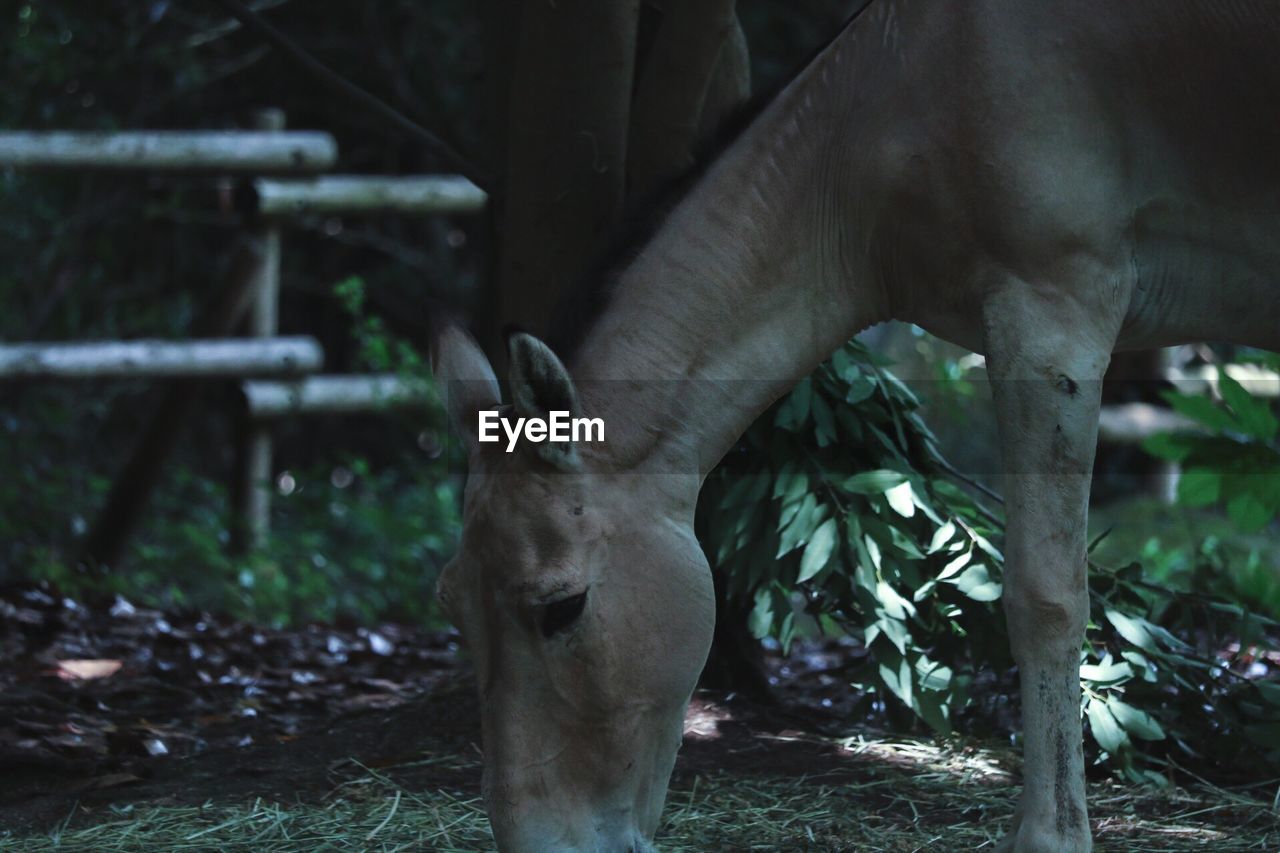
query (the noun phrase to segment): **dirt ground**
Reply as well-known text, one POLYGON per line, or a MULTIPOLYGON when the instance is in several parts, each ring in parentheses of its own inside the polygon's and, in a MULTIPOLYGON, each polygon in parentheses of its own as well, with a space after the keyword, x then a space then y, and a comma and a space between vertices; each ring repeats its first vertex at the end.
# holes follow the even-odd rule
MULTIPOLYGON (((478 794, 480 746, 475 691, 454 635, 390 626, 367 630, 315 625, 298 631, 274 631, 196 613, 172 614, 138 608, 120 599, 88 607, 40 588, 0 589, 0 792, 0 840, 43 837, 69 825, 88 826, 146 808, 253 802, 318 803, 371 774, 400 791, 472 802, 478 794)), ((775 813, 765 838, 796 838, 794 849, 954 849, 961 829, 970 848, 995 838, 1011 814, 1019 767, 1009 742, 916 739, 856 728, 839 716, 840 664, 855 649, 820 643, 770 666, 782 703, 762 704, 738 695, 700 691, 691 705, 669 805, 676 813, 671 846, 676 849, 739 849, 686 838, 679 820, 706 828, 708 801, 692 809, 698 794, 738 785, 718 800, 730 820, 783 801, 804 803, 807 791, 826 800, 826 809, 793 828, 775 813), (857 834, 846 825, 856 813, 859 832, 876 827, 876 835, 857 834), (910 841, 892 834, 909 829, 910 841)), ((1266 802, 1275 790, 1234 792, 1204 784, 1188 790, 1139 793, 1101 777, 1090 784, 1100 849, 1279 849, 1280 822, 1266 802)), ((790 846, 771 840, 761 850, 790 846)))

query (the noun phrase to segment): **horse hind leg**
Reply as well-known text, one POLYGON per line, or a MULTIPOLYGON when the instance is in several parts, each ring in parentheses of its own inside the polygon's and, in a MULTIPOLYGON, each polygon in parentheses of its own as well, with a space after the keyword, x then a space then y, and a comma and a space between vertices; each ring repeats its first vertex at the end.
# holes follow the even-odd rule
POLYGON ((1024 737, 1024 786, 1014 827, 1001 849, 1069 853, 1092 849, 1085 796, 1078 661, 1088 614, 1087 574, 1087 507, 1096 436, 1102 377, 1109 361, 1113 335, 1089 333, 1098 327, 1096 318, 1068 315, 1072 309, 1039 300, 1030 288, 1012 287, 984 307, 985 345, 997 414, 1003 461, 1007 519, 1004 603, 1012 650, 1020 672, 1024 737))

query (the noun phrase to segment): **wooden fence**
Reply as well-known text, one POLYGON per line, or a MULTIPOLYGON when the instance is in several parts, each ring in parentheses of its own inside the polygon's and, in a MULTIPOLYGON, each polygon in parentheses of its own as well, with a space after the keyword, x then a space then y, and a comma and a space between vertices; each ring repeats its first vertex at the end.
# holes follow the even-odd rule
POLYGON ((93 565, 117 562, 157 483, 202 380, 240 378, 244 409, 238 414, 236 465, 231 490, 232 548, 242 550, 262 545, 269 531, 272 463, 271 423, 274 419, 320 413, 358 412, 422 403, 430 392, 423 384, 388 375, 319 375, 324 355, 317 340, 307 337, 277 337, 282 230, 302 215, 469 214, 482 210, 487 200, 483 191, 461 176, 354 176, 323 174, 337 163, 337 144, 327 132, 285 130, 285 117, 278 109, 259 112, 253 130, 198 132, 0 132, 0 169, 95 170, 215 174, 241 177, 237 201, 252 223, 237 243, 229 269, 212 305, 192 323, 187 340, 0 343, 0 381, 166 379, 154 412, 120 471, 84 542, 81 559, 93 565), (231 337, 243 323, 249 337, 231 337))

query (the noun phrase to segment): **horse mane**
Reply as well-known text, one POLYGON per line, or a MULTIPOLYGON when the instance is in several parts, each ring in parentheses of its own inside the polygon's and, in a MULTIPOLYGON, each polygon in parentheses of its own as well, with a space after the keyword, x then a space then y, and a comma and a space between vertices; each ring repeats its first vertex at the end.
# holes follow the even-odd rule
POLYGON ((689 168, 625 205, 623 213, 604 245, 574 285, 558 300, 547 339, 548 344, 566 364, 570 365, 587 334, 610 303, 620 276, 651 241, 674 208, 693 191, 713 163, 733 144, 797 77, 871 5, 872 0, 866 0, 845 22, 778 83, 751 96, 723 119, 713 134, 701 142, 689 168))

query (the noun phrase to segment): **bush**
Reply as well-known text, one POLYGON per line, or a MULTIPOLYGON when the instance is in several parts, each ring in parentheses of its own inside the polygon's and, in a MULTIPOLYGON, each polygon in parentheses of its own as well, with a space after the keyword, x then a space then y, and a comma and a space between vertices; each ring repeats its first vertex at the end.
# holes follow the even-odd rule
MULTIPOLYGON (((962 488, 919 415, 917 398, 859 343, 851 342, 764 414, 710 478, 700 501, 700 527, 710 560, 724 576, 728 610, 750 607, 750 627, 756 638, 775 637, 786 650, 806 620, 824 632, 854 636, 873 653, 850 676, 855 686, 867 690, 865 702, 894 701, 939 734, 947 734, 961 715, 974 710, 974 683, 983 673, 1003 673, 1011 664, 999 599, 1001 592, 1001 518, 962 488)), ((1147 585, 1136 562, 1118 570, 1093 567, 1091 624, 1082 654, 1083 709, 1098 759, 1133 779, 1155 779, 1175 750, 1188 762, 1208 761, 1194 746, 1215 740, 1213 757, 1223 765, 1280 767, 1274 741, 1280 734, 1280 683, 1245 679, 1237 670, 1249 662, 1250 645, 1276 626, 1219 594, 1192 593, 1147 585)), ((1266 422, 1254 411, 1249 424, 1266 422)))
MULTIPOLYGON (((280 625, 316 620, 351 619, 366 623, 390 619, 415 622, 438 620, 432 586, 440 568, 453 553, 460 527, 459 486, 445 433, 445 415, 437 397, 415 411, 376 414, 378 434, 397 436, 403 448, 385 452, 376 466, 365 453, 327 451, 325 461, 281 472, 271 487, 275 493, 271 537, 259 551, 240 557, 227 554, 229 495, 217 476, 176 460, 169 469, 122 564, 105 575, 80 571, 74 564, 79 536, 105 497, 110 481, 64 461, 79 452, 83 427, 73 415, 84 402, 58 391, 33 396, 27 411, 0 424, 7 432, 8 476, 0 480, 0 563, 16 577, 52 581, 69 595, 115 594, 161 607, 195 607, 280 625)), ((425 361, 407 344, 366 313, 363 281, 353 277, 334 285, 334 294, 349 316, 359 368, 399 372, 431 385, 425 361)))

